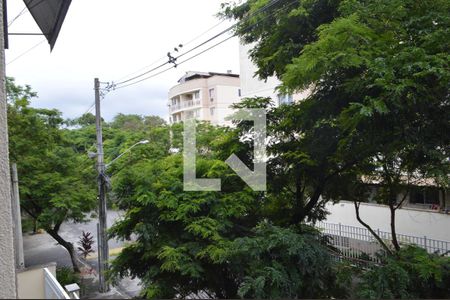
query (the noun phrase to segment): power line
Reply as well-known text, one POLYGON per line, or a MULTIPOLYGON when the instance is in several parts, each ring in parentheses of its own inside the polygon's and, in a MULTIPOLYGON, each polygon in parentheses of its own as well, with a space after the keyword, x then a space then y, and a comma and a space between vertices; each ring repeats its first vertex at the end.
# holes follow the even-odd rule
POLYGON ((10 21, 7 26, 9 27, 20 17, 27 11, 27 7, 26 6, 20 11, 22 12, 18 12, 20 13, 10 21))
MULTIPOLYGON (((212 49, 235 36, 234 34, 228 38, 214 45, 183 61, 179 63, 175 63, 177 59, 195 50, 217 38, 226 33, 238 25, 240 23, 236 23, 219 33, 184 53, 183 53, 176 57, 171 62, 170 60, 153 69, 139 75, 138 75, 131 79, 112 85, 113 89, 115 90, 127 87, 136 84, 154 77, 174 68, 178 65, 182 64, 212 49), (117 86, 141 77, 158 69, 170 63, 174 63, 174 65, 157 73, 153 74, 149 76, 134 82, 124 85, 117 87, 117 86)), ((282 0, 275 0, 261 8, 257 11, 246 17, 248 18, 267 9, 282 0)), ((244 30, 250 29, 258 24, 267 18, 276 13, 275 10, 274 12, 266 16, 261 20, 254 24, 247 26, 244 30)), ((288 8, 296 3, 295 0, 288 5, 281 9, 284 10, 288 8)))
MULTIPOLYGON (((118 81, 122 80, 140 72, 145 69, 149 68, 155 65, 161 61, 165 59, 167 59, 167 55, 164 55, 150 64, 144 67, 143 67, 136 71, 128 74, 118 79, 118 81)), ((225 19, 213 26, 208 29, 185 43, 184 43, 179 44, 183 47, 185 47, 195 41, 220 25, 225 22, 225 19)))
POLYGON ((19 59, 23 56, 25 55, 37 47, 41 44, 45 42, 46 40, 44 39, 27 50, 13 59, 7 63, 5 64, 8 65, 19 59))
MULTIPOLYGON (((26 5, 19 14, 15 17, 8 23, 8 27, 12 25, 15 21, 27 12, 30 11, 28 10, 26 5)), ((32 9, 44 2, 46 0, 41 0, 37 2, 37 3, 32 6, 30 5, 32 4, 34 0, 33 0, 29 2, 30 8, 30 10, 32 9)))
MULTIPOLYGON (((169 52, 168 54, 169 60, 147 71, 133 77, 129 79, 122 81, 118 83, 113 83, 112 86, 113 89, 117 89, 125 83, 132 81, 150 73, 159 69, 168 64, 173 63, 175 68, 179 63, 177 65, 177 59, 190 53, 201 47, 224 34, 228 32, 239 25, 239 22, 229 27, 217 34, 205 41, 185 52, 181 54, 176 57, 172 57, 169 52)), ((247 16, 244 18, 248 19, 257 14, 269 8, 282 0, 273 0, 273 1, 261 8, 247 16)), ((222 21, 197 37, 190 41, 192 41, 203 35, 219 25, 224 21, 222 21)), ((256 25, 262 21, 260 19, 257 23, 247 27, 246 29, 250 28, 256 25)), ((293 1, 287 6, 282 9, 284 9, 296 3, 296 1, 293 1)), ((122 87, 132 85, 128 84, 122 87)), ((270 16, 265 16, 264 19, 268 17, 270 16)), ((154 76, 150 76, 151 79, 154 76)), ((150 77, 146 77, 147 79, 150 77)))
MULTIPOLYGON (((232 35, 225 39, 202 51, 184 60, 176 65, 180 65, 190 60, 195 58, 200 55, 212 49, 225 42, 234 37, 234 35, 232 35)), ((130 86, 141 82, 157 76, 170 70, 174 68, 175 68, 175 66, 171 66, 171 67, 165 69, 159 72, 134 82, 115 88, 115 90, 116 90, 130 86)))
POLYGON ((234 28, 235 25, 233 25, 205 41, 183 53, 176 57, 172 58, 172 60, 170 60, 171 57, 169 56, 169 61, 167 61, 145 72, 135 76, 129 79, 113 84, 118 86, 123 84, 134 80, 152 72, 172 62, 176 65, 178 64, 176 62, 178 58, 179 58, 186 55, 208 43, 224 34, 234 28))

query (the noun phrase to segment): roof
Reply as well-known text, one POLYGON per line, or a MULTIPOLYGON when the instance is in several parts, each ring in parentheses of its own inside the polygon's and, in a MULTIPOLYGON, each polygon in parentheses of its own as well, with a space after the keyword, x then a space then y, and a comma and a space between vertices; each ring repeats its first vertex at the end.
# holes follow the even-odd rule
POLYGON ((190 72, 186 72, 186 74, 178 80, 178 83, 184 83, 191 80, 202 78, 209 78, 215 76, 223 76, 239 78, 239 74, 234 74, 230 71, 226 73, 212 72, 206 72, 188 71, 190 72))

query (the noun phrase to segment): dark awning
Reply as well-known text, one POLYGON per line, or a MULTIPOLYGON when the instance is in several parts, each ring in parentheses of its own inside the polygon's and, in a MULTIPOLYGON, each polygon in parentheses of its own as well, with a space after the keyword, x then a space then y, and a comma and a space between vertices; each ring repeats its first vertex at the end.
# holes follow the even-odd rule
POLYGON ((24 0, 24 2, 32 16, 43 33, 46 37, 50 45, 51 51, 54 46, 65 17, 71 3, 71 0, 24 0))

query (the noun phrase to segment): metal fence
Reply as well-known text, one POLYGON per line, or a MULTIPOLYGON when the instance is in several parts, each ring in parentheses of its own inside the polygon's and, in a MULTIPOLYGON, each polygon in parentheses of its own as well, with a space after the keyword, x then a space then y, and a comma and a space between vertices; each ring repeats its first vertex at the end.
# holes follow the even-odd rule
MULTIPOLYGON (((380 262, 380 255, 382 248, 380 244, 370 232, 370 231, 365 228, 332 223, 319 222, 315 225, 324 234, 330 237, 330 241, 336 248, 340 250, 342 256, 353 259, 357 259, 367 261, 380 262)), ((403 234, 397 234, 397 239, 401 245, 416 245, 425 249, 430 253, 445 254, 443 255, 450 256, 450 242, 438 240, 430 239, 425 236, 423 237, 412 236, 403 234)), ((389 232, 382 231, 377 229, 375 231, 382 240, 386 242, 387 245, 391 245, 392 234, 389 232)))

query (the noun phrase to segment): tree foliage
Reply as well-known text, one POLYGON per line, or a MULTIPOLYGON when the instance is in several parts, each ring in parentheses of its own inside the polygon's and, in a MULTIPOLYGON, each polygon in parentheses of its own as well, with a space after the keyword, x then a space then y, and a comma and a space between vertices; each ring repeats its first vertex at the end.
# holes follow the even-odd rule
MULTIPOLYGON (((307 90, 310 95, 299 103, 270 110, 275 125, 272 134, 278 138, 271 151, 292 169, 293 186, 298 184, 297 193, 305 183, 325 199, 363 199, 364 175, 375 179, 384 190, 378 199, 391 207, 393 244, 398 251, 399 246, 395 239, 395 211, 398 204, 392 196, 409 185, 403 178, 428 179, 433 178, 440 188, 448 186, 450 140, 446 132, 450 131, 448 119, 450 113, 448 85, 450 73, 448 68, 449 6, 448 1, 415 1, 411 0, 379 1, 277 1, 271 5, 269 1, 251 0, 243 4, 225 6, 224 15, 241 21, 236 31, 245 43, 255 43, 249 55, 258 67, 257 75, 264 79, 275 74, 282 82, 280 89, 284 94, 307 90), (302 170, 308 171, 302 181, 302 170)), ((320 208, 320 201, 307 201, 320 208)))
POLYGON ((436 254, 428 254, 424 249, 413 246, 409 246, 398 251, 398 258, 388 257, 382 266, 370 270, 362 276, 362 280, 358 288, 358 296, 365 299, 410 298, 439 299, 447 299, 450 295, 450 258, 436 254))
POLYGON ((9 133, 11 160, 17 163, 19 172, 21 207, 44 229, 59 243, 67 249, 71 257, 74 269, 78 271, 73 245, 58 234, 62 223, 66 221, 82 222, 86 220, 85 214, 93 210, 96 204, 95 183, 95 174, 86 158, 75 150, 62 127, 63 123, 60 112, 53 110, 30 108, 30 99, 37 95, 32 92, 30 87, 17 86, 11 78, 7 79, 9 133))

